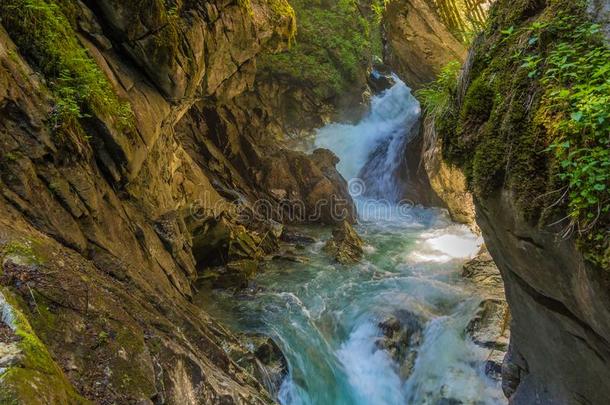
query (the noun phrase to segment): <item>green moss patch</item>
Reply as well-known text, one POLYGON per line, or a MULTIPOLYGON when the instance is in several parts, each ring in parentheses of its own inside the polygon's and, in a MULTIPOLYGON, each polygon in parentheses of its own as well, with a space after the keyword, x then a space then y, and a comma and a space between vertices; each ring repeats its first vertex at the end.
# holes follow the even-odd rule
POLYGON ((89 403, 76 392, 52 357, 47 348, 35 334, 26 318, 19 309, 18 302, 7 289, 3 288, 0 292, 0 304, 3 316, 2 322, 8 324, 17 337, 17 345, 21 353, 19 364, 3 369, 0 375, 0 402, 4 404, 46 404, 50 403, 83 404, 89 403))
POLYGON ((610 50, 600 32, 600 27, 590 21, 583 2, 574 3, 556 0, 546 6, 535 0, 525 0, 514 4, 502 0, 493 7, 488 27, 474 44, 474 58, 467 75, 468 81, 463 101, 457 96, 457 84, 435 83, 433 89, 449 94, 452 100, 440 112, 436 112, 436 127, 442 140, 445 157, 463 168, 473 192, 483 198, 503 187, 511 190, 525 218, 542 227, 560 225, 564 236, 574 234, 583 253, 590 262, 602 268, 610 268, 610 50))
POLYGON ((32 239, 24 239, 20 240, 13 240, 0 247, 0 259, 5 260, 3 259, 9 258, 21 264, 28 265, 40 265, 45 262, 44 258, 38 253, 36 247, 38 243, 32 239))
POLYGON ((0 4, 0 16, 4 26, 21 51, 45 77, 55 97, 56 105, 52 115, 53 122, 56 128, 66 128, 73 127, 79 119, 93 113, 98 113, 114 118, 121 126, 128 127, 132 125, 133 115, 129 104, 118 99, 106 77, 79 41, 70 21, 74 12, 73 7, 61 6, 53 0, 3 0, 0 4))

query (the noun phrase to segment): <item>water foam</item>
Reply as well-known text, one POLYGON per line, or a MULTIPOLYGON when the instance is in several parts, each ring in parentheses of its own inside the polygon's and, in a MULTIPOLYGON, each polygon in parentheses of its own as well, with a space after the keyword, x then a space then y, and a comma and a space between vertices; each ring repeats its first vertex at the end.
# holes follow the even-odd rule
POLYGON ((379 330, 370 322, 366 321, 355 328, 346 342, 342 344, 337 354, 345 369, 349 382, 353 389, 358 404, 369 405, 390 405, 402 403, 404 399, 401 380, 395 370, 395 366, 386 352, 375 347, 375 341, 379 334, 379 330))
POLYGON ((392 201, 396 194, 397 172, 404 158, 404 146, 412 127, 417 125, 421 111, 419 103, 412 95, 410 89, 395 76, 396 84, 388 90, 372 98, 370 113, 361 121, 355 125, 345 124, 330 124, 318 130, 315 142, 315 147, 331 149, 340 159, 337 169, 348 181, 355 178, 367 176, 375 180, 366 185, 378 189, 382 196, 392 201), (364 174, 360 172, 377 150, 379 154, 377 161, 364 174))

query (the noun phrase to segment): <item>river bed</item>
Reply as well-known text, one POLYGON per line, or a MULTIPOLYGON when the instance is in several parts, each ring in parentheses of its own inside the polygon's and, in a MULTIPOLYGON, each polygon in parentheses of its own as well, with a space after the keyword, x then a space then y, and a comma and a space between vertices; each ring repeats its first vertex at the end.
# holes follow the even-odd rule
MULTIPOLYGON (((227 290, 203 291, 195 300, 229 328, 237 332, 261 333, 273 337, 288 360, 289 372, 278 393, 278 401, 285 405, 308 404, 324 405, 465 404, 506 404, 499 382, 485 376, 483 366, 490 351, 473 344, 464 332, 481 299, 475 287, 460 276, 463 263, 477 253, 482 241, 465 226, 453 223, 443 209, 415 207, 393 200, 392 184, 383 184, 381 190, 390 190, 388 200, 369 200, 358 190, 359 221, 355 228, 366 243, 364 259, 359 264, 348 266, 337 264, 321 249, 330 235, 330 228, 309 226, 298 230, 315 238, 315 243, 294 247, 295 253, 308 259, 303 263, 281 260, 269 261, 253 281, 254 294, 237 294, 227 290), (379 323, 400 311, 413 314, 423 322, 422 337, 415 362, 407 378, 401 378, 400 365, 375 343, 383 336, 379 323)), ((360 168, 366 163, 367 153, 384 141, 392 148, 400 148, 399 137, 403 137, 419 117, 419 105, 405 85, 398 81, 394 87, 372 101, 371 113, 357 125, 333 124, 320 130, 315 144, 335 151, 342 160, 338 168, 347 179, 356 179, 360 168)), ((387 150, 388 172, 394 170, 399 150, 387 150)), ((391 179, 380 177, 380 182, 391 183, 391 179)))

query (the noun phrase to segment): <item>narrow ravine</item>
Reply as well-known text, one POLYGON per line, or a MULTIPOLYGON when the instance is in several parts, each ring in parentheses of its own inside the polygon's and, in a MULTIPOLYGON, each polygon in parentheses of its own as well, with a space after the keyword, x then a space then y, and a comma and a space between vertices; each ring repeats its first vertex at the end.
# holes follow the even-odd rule
POLYGON ((498 383, 486 377, 482 366, 489 352, 470 342, 463 332, 480 301, 477 289, 460 276, 462 264, 477 253, 482 241, 465 226, 453 223, 443 210, 396 204, 398 184, 393 176, 399 165, 406 138, 419 119, 420 106, 403 82, 397 79, 393 87, 372 100, 371 113, 356 125, 332 124, 319 130, 315 146, 332 149, 341 159, 338 168, 351 185, 360 184, 354 192, 359 211, 359 222, 356 229, 366 243, 364 260, 355 266, 337 265, 323 250, 324 241, 330 237, 330 228, 300 227, 299 231, 317 240, 310 244, 296 244, 290 248, 303 259, 303 263, 279 260, 269 262, 248 291, 237 293, 225 290, 202 290, 195 300, 236 332, 260 333, 274 337, 287 359, 290 371, 279 389, 278 399, 281 404, 493 404, 506 403, 498 383), (393 352, 384 343, 384 330, 391 321, 409 330, 410 340, 393 352), (364 166, 374 167, 375 173, 362 173, 364 166), (400 364, 395 359, 410 356, 411 360, 400 364), (362 184, 375 189, 371 192, 361 189, 362 184), (358 177, 367 177, 363 184, 358 183, 358 177), (377 162, 369 164, 373 154, 377 162))

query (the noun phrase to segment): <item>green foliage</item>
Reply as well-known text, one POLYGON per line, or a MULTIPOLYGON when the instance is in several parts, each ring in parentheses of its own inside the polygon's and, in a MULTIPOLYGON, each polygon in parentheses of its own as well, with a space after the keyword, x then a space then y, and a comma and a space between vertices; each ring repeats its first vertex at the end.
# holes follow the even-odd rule
POLYGON ((382 22, 384 12, 385 12, 387 6, 390 2, 392 0, 373 0, 371 3, 371 9, 373 12, 375 16, 375 20, 378 24, 382 22))
POLYGON ((131 127, 133 118, 133 114, 129 105, 118 99, 104 74, 80 43, 62 7, 52 0, 3 0, 0 4, 0 15, 2 23, 18 46, 21 52, 25 54, 44 75, 56 99, 56 105, 52 118, 56 129, 67 128, 75 125, 79 119, 95 112, 112 117, 123 127, 131 127))
POLYGON ((443 152, 445 157, 463 168, 473 192, 480 198, 485 198, 502 187, 511 191, 516 204, 524 218, 541 226, 561 224, 562 234, 567 236, 576 230, 576 239, 584 256, 591 262, 602 268, 610 268, 610 50, 601 35, 599 26, 590 22, 585 3, 556 0, 548 4, 524 0, 515 5, 508 0, 502 0, 492 9, 489 27, 475 43, 472 64, 468 66, 468 86, 458 106, 457 96, 447 110, 459 110, 458 119, 448 120, 446 113, 435 125, 443 124, 443 152))
POLYGON ((457 86, 457 80, 461 67, 460 63, 456 61, 452 61, 442 68, 436 80, 423 88, 416 91, 415 94, 425 109, 427 117, 435 121, 450 113, 457 86))
POLYGON ((373 21, 363 17, 356 2, 352 0, 340 0, 336 2, 294 0, 290 2, 296 13, 298 29, 295 42, 289 50, 277 54, 265 55, 259 59, 259 71, 264 75, 282 77, 312 86, 314 93, 322 99, 336 97, 353 89, 354 83, 363 81, 363 73, 371 60, 374 34, 373 30, 378 28, 373 21))
POLYGON ((529 47, 521 56, 525 62, 521 66, 528 70, 528 78, 538 78, 544 90, 539 111, 536 118, 537 122, 544 126, 549 136, 550 144, 546 151, 553 154, 558 163, 557 176, 567 188, 569 217, 580 233, 593 245, 601 247, 608 244, 608 218, 610 214, 610 49, 606 44, 597 24, 575 18, 571 15, 562 14, 551 20, 534 23, 526 29, 529 47))

